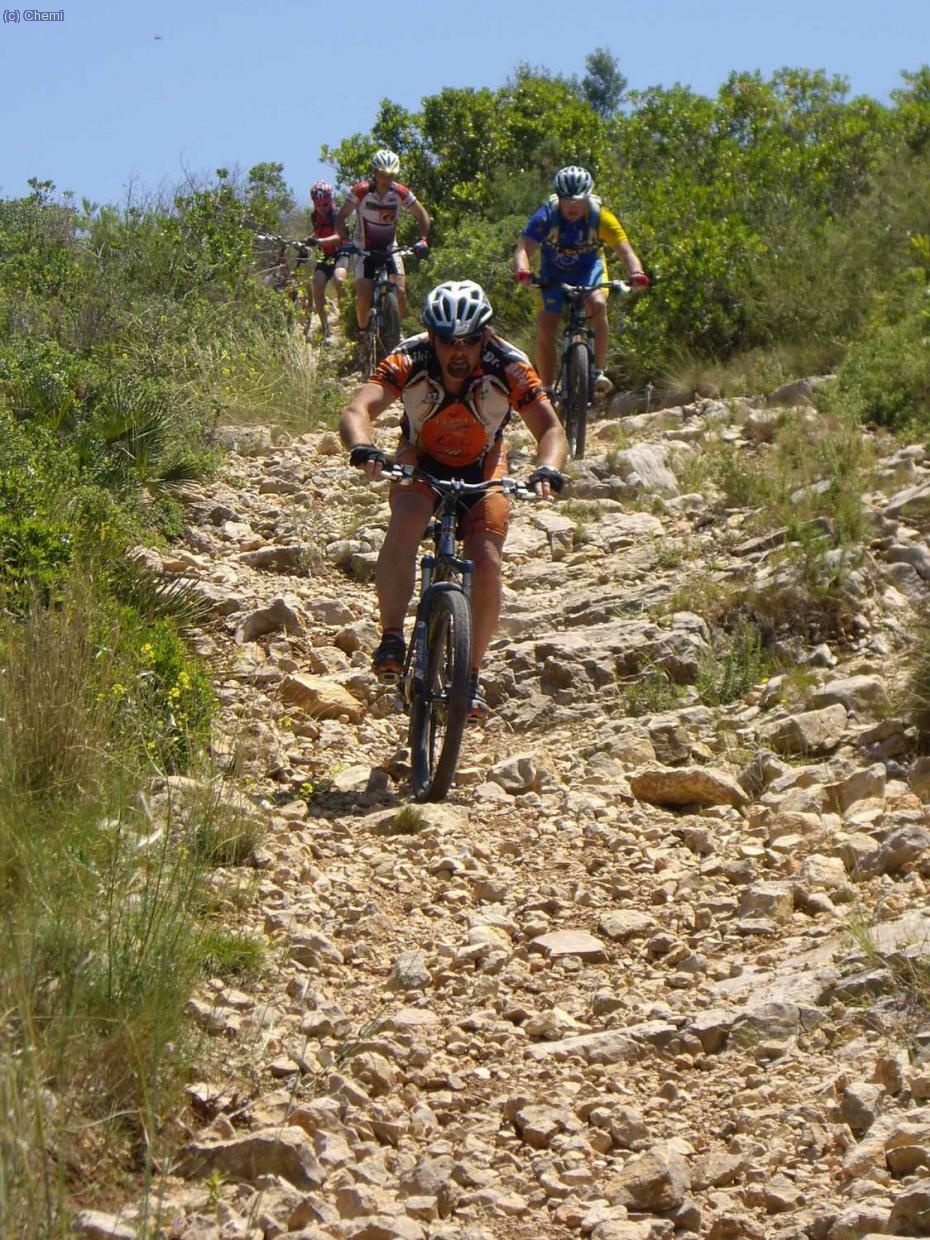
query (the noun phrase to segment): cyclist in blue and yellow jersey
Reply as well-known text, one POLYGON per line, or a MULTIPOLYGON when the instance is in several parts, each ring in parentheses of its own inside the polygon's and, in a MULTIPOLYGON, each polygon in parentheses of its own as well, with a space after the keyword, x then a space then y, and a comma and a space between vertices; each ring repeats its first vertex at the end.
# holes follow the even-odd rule
MULTIPOLYGON (((623 262, 632 285, 644 290, 650 284, 619 220, 592 194, 593 180, 588 170, 577 166, 565 166, 554 176, 552 196, 530 218, 517 244, 515 256, 515 279, 528 285, 531 280, 530 259, 537 249, 541 250, 540 280, 553 286, 542 289, 542 308, 538 315, 534 359, 538 373, 548 389, 554 383, 556 368, 556 336, 566 294, 556 284, 592 284, 607 279, 601 251, 611 249, 623 262)), ((614 386, 604 372, 608 345, 607 290, 591 291, 585 300, 587 316, 594 334, 595 393, 605 396, 614 386)))

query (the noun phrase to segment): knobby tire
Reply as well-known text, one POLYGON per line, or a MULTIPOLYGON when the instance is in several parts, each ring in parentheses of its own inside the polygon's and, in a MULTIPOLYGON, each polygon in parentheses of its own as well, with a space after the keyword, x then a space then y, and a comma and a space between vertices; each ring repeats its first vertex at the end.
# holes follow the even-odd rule
POLYGON ((359 340, 359 363, 364 381, 369 378, 378 364, 377 349, 377 330, 375 314, 370 312, 367 329, 361 333, 359 340))
POLYGON ((582 342, 575 342, 570 345, 566 363, 565 402, 565 431, 572 457, 581 458, 584 454, 586 438, 587 413, 590 395, 590 356, 587 348, 582 342))
POLYGON ((471 614, 467 597, 459 590, 438 590, 431 593, 427 627, 427 674, 425 694, 416 690, 411 705, 409 735, 414 795, 418 802, 443 800, 453 780, 469 709, 471 694, 471 614))
POLYGON ((396 290, 393 286, 388 288, 384 295, 381 311, 380 357, 386 356, 395 350, 401 338, 401 322, 396 290))

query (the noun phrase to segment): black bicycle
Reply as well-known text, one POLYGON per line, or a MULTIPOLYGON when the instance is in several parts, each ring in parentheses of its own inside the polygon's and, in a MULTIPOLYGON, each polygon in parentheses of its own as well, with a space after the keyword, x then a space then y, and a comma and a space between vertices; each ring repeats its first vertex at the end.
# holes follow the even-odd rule
POLYGON ((269 265, 260 267, 258 273, 262 283, 289 298, 301 320, 305 337, 309 335, 312 312, 312 301, 309 288, 311 249, 319 244, 317 238, 292 239, 275 234, 257 232, 255 236, 256 242, 266 249, 266 254, 270 258, 269 248, 274 246, 274 256, 269 265), (290 253, 292 249, 296 252, 293 267, 290 260, 290 253))
POLYGON ((437 478, 416 467, 392 464, 381 475, 396 481, 422 478, 438 495, 437 507, 425 536, 433 538, 434 550, 420 558, 420 592, 412 638, 400 682, 402 702, 409 713, 409 741, 414 798, 419 802, 443 800, 453 780, 471 702, 472 635, 471 600, 472 562, 457 553, 457 531, 463 499, 498 489, 508 496, 535 500, 535 493, 517 479, 507 477, 474 483, 437 478))
POLYGON ((588 321, 584 305, 585 296, 594 291, 604 289, 626 294, 631 293, 631 286, 624 281, 614 280, 585 285, 544 282, 535 277, 532 282, 542 287, 559 287, 566 295, 569 312, 564 322, 562 351, 559 374, 554 393, 554 403, 565 431, 571 455, 576 458, 584 457, 588 411, 593 402, 596 371, 594 356, 594 333, 588 321))
POLYGON ((340 253, 357 255, 371 260, 374 269, 372 299, 366 329, 361 332, 359 342, 359 366, 367 378, 381 360, 395 349, 401 338, 401 319, 396 285, 391 281, 387 263, 394 256, 406 257, 416 253, 412 248, 393 245, 383 250, 366 249, 353 242, 342 246, 340 253))

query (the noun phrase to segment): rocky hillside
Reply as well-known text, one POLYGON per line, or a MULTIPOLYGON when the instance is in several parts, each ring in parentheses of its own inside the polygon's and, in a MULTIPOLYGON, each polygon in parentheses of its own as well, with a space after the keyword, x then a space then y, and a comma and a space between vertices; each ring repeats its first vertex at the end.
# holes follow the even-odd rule
MULTIPOLYGON (((409 807, 404 717, 367 669, 377 630, 371 571, 387 513, 385 488, 365 485, 330 432, 291 438, 266 427, 226 431, 230 454, 222 480, 190 497, 188 533, 171 555, 139 551, 160 572, 189 580, 213 609, 198 645, 213 664, 224 713, 215 753, 230 774, 221 796, 260 836, 243 864, 217 868, 214 891, 229 919, 269 945, 266 970, 255 985, 213 976, 190 1004, 205 1035, 175 1163, 158 1187, 157 1213, 164 1236, 397 1240, 667 1240, 846 1240, 875 1235, 930 1235, 930 981, 927 974, 930 760, 918 758, 901 713, 902 656, 930 595, 930 463, 922 447, 866 443, 854 498, 863 534, 844 540, 839 509, 848 456, 819 467, 818 449, 837 429, 808 403, 810 382, 766 401, 708 402, 595 422, 568 501, 517 508, 507 554, 504 617, 485 678, 494 716, 467 734, 458 782, 444 805, 409 807), (774 477, 789 442, 805 472, 785 522, 734 481, 774 477)), ((138 1205, 115 1217, 84 1215, 85 1234, 134 1237, 138 1205)), ((183 801, 186 781, 171 780, 152 801, 153 816, 183 801)))

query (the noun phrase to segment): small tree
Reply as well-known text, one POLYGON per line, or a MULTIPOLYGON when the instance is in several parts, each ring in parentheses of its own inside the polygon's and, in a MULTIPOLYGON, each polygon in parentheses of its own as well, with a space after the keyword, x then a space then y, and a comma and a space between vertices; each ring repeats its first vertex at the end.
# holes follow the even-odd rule
POLYGON ((585 63, 587 71, 581 83, 582 94, 589 105, 602 117, 609 118, 617 112, 625 94, 629 82, 621 72, 617 60, 607 48, 598 48, 586 57, 585 63))

